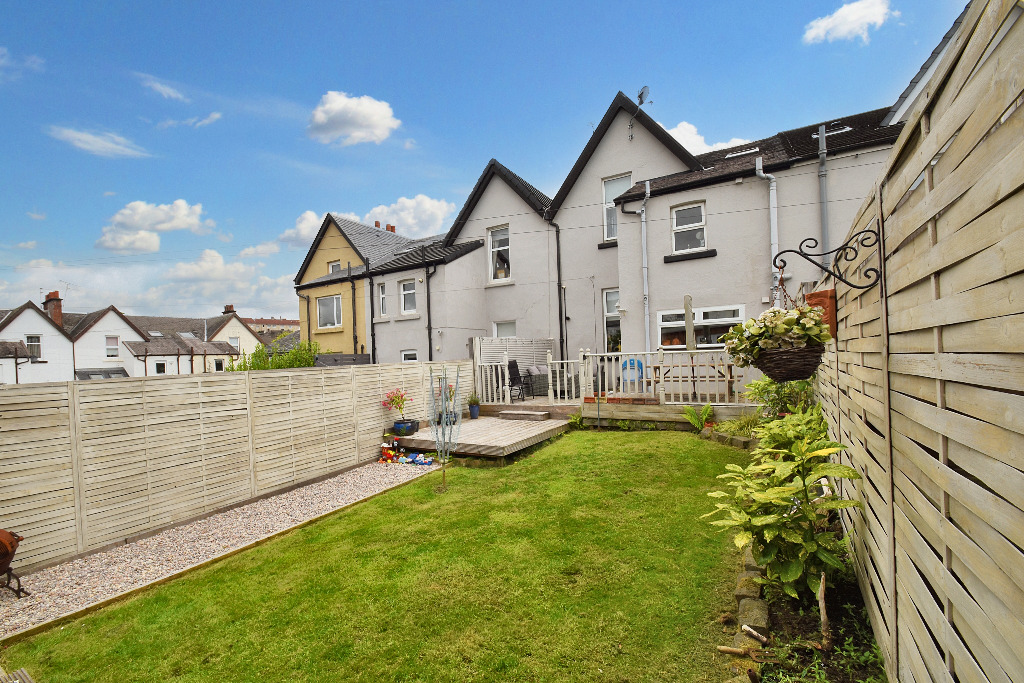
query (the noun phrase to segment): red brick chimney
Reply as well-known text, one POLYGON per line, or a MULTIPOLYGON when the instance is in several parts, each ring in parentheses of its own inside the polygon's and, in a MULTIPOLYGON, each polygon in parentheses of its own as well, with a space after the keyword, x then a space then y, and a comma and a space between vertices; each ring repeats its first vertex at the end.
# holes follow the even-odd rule
POLYGON ((386 229, 388 232, 395 233, 395 226, 390 224, 387 224, 386 229))
POLYGON ((380 226, 380 221, 375 221, 375 228, 379 228, 378 229, 382 226, 380 226))
POLYGON ((51 319, 58 327, 62 327, 62 300, 59 296, 59 291, 52 291, 46 295, 43 306, 44 310, 51 319))
POLYGON ((227 303, 224 307, 223 314, 227 314, 234 313, 235 311, 233 305, 227 303))

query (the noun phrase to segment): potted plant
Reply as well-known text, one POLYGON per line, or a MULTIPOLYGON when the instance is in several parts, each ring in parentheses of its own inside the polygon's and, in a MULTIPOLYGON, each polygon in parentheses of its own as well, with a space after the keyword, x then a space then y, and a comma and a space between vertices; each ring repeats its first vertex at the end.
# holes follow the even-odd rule
POLYGON ((445 392, 447 397, 439 396, 437 402, 438 407, 447 406, 447 413, 445 414, 439 411, 437 415, 437 424, 455 424, 458 417, 457 413, 454 409, 455 405, 455 389, 452 384, 448 384, 446 389, 438 389, 445 392))
POLYGON ((382 401, 382 406, 389 410, 397 410, 400 415, 400 419, 395 421, 393 427, 395 434, 399 436, 406 436, 418 431, 418 421, 406 420, 404 416, 404 409, 410 400, 406 392, 399 389, 395 389, 387 393, 384 401, 382 401))
POLYGON ((467 402, 471 419, 476 419, 479 417, 480 407, 480 401, 475 392, 468 397, 467 402))
POLYGON ((824 344, 832 339, 821 308, 805 306, 789 310, 773 307, 764 312, 757 318, 735 326, 721 338, 735 363, 740 367, 752 365, 777 382, 809 379, 813 375, 824 353, 824 344))

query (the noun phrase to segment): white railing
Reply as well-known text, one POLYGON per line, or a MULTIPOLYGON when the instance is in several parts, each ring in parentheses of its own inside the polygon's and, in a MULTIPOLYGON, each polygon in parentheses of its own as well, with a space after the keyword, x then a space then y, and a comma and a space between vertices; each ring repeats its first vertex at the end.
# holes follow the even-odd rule
POLYGON ((659 351, 654 352, 626 353, 584 354, 595 382, 584 395, 592 396, 599 392, 605 395, 642 398, 657 398, 660 404, 712 403, 719 404, 748 403, 742 393, 750 378, 747 369, 737 367, 725 351, 659 351))
MULTIPOLYGON (((580 369, 587 367, 582 349, 579 358, 572 360, 554 361, 550 350, 546 354, 546 365, 543 361, 536 366, 542 374, 530 375, 529 368, 519 365, 519 372, 524 384, 524 398, 546 399, 548 405, 581 405, 586 375, 580 369)), ((512 378, 509 369, 509 357, 504 353, 501 362, 480 363, 476 365, 476 389, 481 403, 508 404, 512 402, 512 378)))
POLYGON ((582 401, 584 386, 589 387, 585 356, 581 350, 579 358, 574 360, 554 361, 549 351, 547 361, 547 397, 549 405, 580 405, 582 401))

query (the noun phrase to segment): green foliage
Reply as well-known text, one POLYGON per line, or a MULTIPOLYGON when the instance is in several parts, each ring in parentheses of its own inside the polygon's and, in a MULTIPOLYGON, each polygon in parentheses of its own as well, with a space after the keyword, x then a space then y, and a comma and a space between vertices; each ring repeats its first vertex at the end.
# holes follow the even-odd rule
POLYGON ((811 345, 822 344, 831 340, 828 324, 823 321, 824 310, 819 307, 804 306, 789 310, 773 307, 764 312, 756 319, 749 319, 745 323, 736 325, 719 339, 725 343, 725 347, 738 367, 745 367, 754 363, 762 351, 770 349, 801 348, 811 345))
POLYGON ((763 424, 754 430, 754 434, 760 441, 760 446, 757 452, 772 450, 789 451, 796 442, 804 440, 813 445, 827 439, 827 428, 820 405, 815 405, 809 408, 797 410, 781 418, 763 424))
POLYGON ((472 406, 477 405, 475 406, 480 406, 480 399, 475 392, 471 393, 467 399, 467 405, 472 406))
POLYGON ((233 360, 228 364, 227 371, 242 371, 310 367, 314 366, 316 357, 320 352, 319 344, 314 341, 300 343, 288 352, 270 355, 266 347, 261 344, 250 354, 241 353, 237 363, 233 360))
POLYGON ((683 409, 683 415, 698 432, 702 430, 709 421, 713 418, 714 410, 710 403, 702 407, 699 413, 693 406, 685 406, 683 409))
POLYGON ((744 395, 752 401, 764 405, 764 414, 773 419, 782 413, 791 412, 801 405, 811 405, 815 402, 814 395, 814 384, 809 380, 802 380, 787 382, 777 382, 766 376, 761 379, 748 383, 744 395))
POLYGON ((616 423, 619 429, 623 431, 635 431, 637 427, 636 423, 631 420, 626 419, 624 420, 620 420, 616 423))
POLYGON ((829 442, 810 444, 806 439, 795 443, 786 451, 763 451, 749 466, 727 465, 725 474, 719 475, 734 492, 714 491, 709 496, 728 501, 716 503, 716 509, 703 517, 724 513, 724 518, 715 520, 710 524, 735 531, 733 541, 738 548, 751 543, 754 559, 766 569, 766 584, 796 598, 809 590, 813 596, 817 593, 822 572, 828 574, 844 568, 845 549, 842 540, 827 528, 831 511, 860 505, 854 501, 840 499, 832 492, 824 493, 818 483, 823 478, 861 478, 853 468, 828 461, 831 455, 844 449, 842 445, 829 442))
POLYGON ((584 419, 583 421, 582 411, 577 411, 568 415, 569 428, 574 430, 585 429, 584 419))
POLYGON ((653 431, 658 430, 658 425, 654 422, 649 421, 642 423, 642 428, 647 431, 653 431))
POLYGON ((722 421, 715 425, 715 431, 725 434, 735 436, 749 437, 753 436, 754 430, 765 420, 759 411, 747 413, 731 420, 722 421))

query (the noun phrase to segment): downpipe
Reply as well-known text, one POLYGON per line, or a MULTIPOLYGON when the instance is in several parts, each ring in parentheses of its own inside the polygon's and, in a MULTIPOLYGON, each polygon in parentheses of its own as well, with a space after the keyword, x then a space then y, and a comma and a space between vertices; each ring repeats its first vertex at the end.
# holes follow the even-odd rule
POLYGON ((777 196, 777 181, 774 175, 765 173, 763 169, 763 158, 759 156, 755 161, 755 172, 758 178, 769 182, 769 210, 771 257, 770 265, 772 281, 773 306, 781 308, 781 282, 778 271, 774 266, 774 260, 779 251, 778 213, 777 196))

